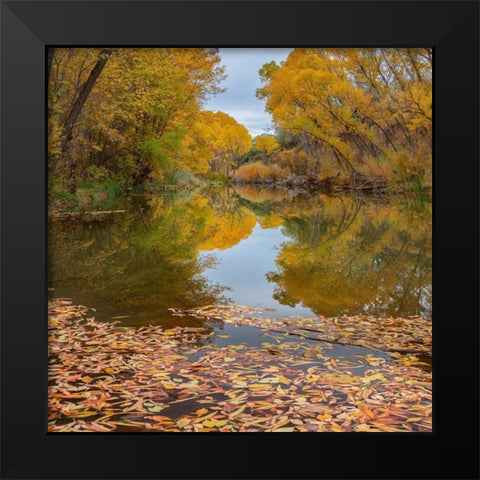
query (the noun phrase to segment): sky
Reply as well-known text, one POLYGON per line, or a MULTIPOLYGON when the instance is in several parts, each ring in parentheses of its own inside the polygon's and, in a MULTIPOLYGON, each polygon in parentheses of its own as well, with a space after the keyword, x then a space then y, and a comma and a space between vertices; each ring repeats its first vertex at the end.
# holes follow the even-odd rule
POLYGON ((255 98, 255 90, 262 86, 258 72, 261 67, 266 63, 274 61, 278 64, 286 59, 288 55, 293 49, 289 48, 220 48, 219 52, 227 77, 220 86, 227 90, 208 100, 203 109, 215 111, 223 111, 245 126, 253 137, 263 133, 273 133, 271 129, 271 116, 265 112, 265 101, 255 98))

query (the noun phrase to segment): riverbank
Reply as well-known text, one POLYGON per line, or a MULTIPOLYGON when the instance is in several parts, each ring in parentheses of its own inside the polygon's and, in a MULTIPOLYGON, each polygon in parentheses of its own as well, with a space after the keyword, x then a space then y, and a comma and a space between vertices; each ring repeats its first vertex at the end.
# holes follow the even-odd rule
POLYGON ((123 196, 135 194, 160 194, 180 192, 187 192, 196 190, 223 189, 231 187, 236 191, 236 187, 251 187, 266 191, 274 189, 286 191, 291 197, 303 193, 318 193, 333 195, 339 192, 350 192, 356 195, 369 195, 389 197, 395 196, 416 199, 422 202, 431 200, 432 194, 430 186, 416 191, 413 187, 387 186, 383 179, 358 179, 356 187, 347 181, 341 182, 333 177, 329 177, 319 180, 306 176, 298 175, 290 175, 277 181, 269 178, 249 181, 238 180, 228 181, 184 183, 166 183, 142 184, 135 188, 122 188, 117 185, 109 184, 90 184, 79 187, 75 193, 71 193, 65 190, 54 190, 49 197, 49 215, 57 215, 69 212, 78 212, 99 209, 106 210, 123 196))
POLYGON ((348 178, 337 176, 329 176, 321 178, 290 174, 276 179, 271 177, 257 177, 247 180, 240 178, 235 179, 235 184, 240 185, 252 185, 261 188, 280 188, 295 192, 312 192, 319 191, 325 193, 333 193, 339 191, 348 191, 361 194, 392 195, 399 195, 412 198, 415 197, 430 200, 432 197, 431 185, 423 186, 415 182, 402 184, 389 184, 384 177, 369 177, 364 175, 348 178))
MULTIPOLYGON (((222 335, 206 323, 199 327, 181 327, 181 317, 177 327, 164 329, 157 326, 129 327, 96 321, 93 310, 58 299, 49 302, 49 406, 48 431, 53 432, 167 431, 172 432, 252 432, 367 431, 410 432, 431 431, 432 412, 431 375, 409 362, 406 356, 400 361, 390 362, 380 355, 359 355, 356 362, 329 356, 331 344, 319 341, 308 342, 288 333, 271 333, 272 342, 256 346, 232 342, 220 347, 212 342, 212 336, 222 335)), ((214 314, 227 323, 242 322, 247 317, 255 324, 254 318, 261 316, 257 310, 246 307, 232 307, 226 310, 216 309, 214 314)))
POLYGON ((142 184, 136 187, 123 187, 113 182, 106 182, 96 183, 84 182, 79 185, 74 192, 69 192, 66 188, 56 187, 52 188, 49 195, 49 215, 57 215, 62 213, 89 210, 93 210, 100 207, 104 210, 107 210, 109 205, 117 201, 126 195, 139 194, 153 194, 178 191, 182 190, 187 191, 196 188, 203 184, 199 182, 191 183, 148 183, 142 184))

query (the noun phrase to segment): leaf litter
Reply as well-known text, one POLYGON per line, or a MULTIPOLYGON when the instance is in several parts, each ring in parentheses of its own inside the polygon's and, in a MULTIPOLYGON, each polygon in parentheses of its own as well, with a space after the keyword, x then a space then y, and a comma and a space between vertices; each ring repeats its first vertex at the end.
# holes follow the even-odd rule
POLYGON ((419 317, 396 319, 367 317, 311 318, 296 317, 278 318, 263 317, 260 310, 243 306, 211 306, 189 310, 171 309, 175 315, 220 320, 238 327, 249 325, 264 330, 274 343, 264 342, 260 347, 233 343, 219 347, 211 340, 215 337, 227 338, 205 327, 178 327, 166 329, 156 326, 133 327, 95 321, 88 308, 57 299, 49 302, 49 407, 48 428, 49 432, 105 432, 118 431, 201 432, 426 432, 432 431, 432 392, 431 373, 424 368, 423 358, 431 355, 431 323, 419 317), (371 349, 349 358, 335 358, 329 355, 335 344, 358 346, 371 349), (388 352, 390 359, 377 351, 388 352))

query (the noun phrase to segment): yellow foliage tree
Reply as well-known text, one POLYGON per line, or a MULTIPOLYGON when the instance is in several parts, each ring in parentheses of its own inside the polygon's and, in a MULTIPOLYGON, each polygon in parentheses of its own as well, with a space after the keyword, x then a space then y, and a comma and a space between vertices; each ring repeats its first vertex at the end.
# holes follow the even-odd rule
POLYGON ((208 97, 221 91, 218 84, 224 78, 219 55, 214 49, 200 48, 118 48, 111 52, 85 102, 74 126, 74 145, 69 156, 60 157, 57 143, 61 141, 63 124, 99 57, 101 49, 65 48, 55 50, 52 59, 49 94, 50 146, 52 168, 62 171, 64 166, 74 164, 78 175, 83 175, 89 166, 101 166, 114 173, 126 172, 140 182, 156 170, 162 171, 173 166, 186 131, 196 121, 203 103, 208 97))
POLYGON ((196 122, 187 133, 183 146, 182 156, 184 164, 189 166, 192 170, 204 173, 210 168, 215 171, 222 171, 228 178, 233 164, 251 148, 252 138, 247 129, 230 116, 222 112, 201 111, 196 122))
POLYGON ((272 154, 280 149, 280 145, 277 140, 273 137, 268 135, 260 135, 254 138, 254 148, 259 151, 264 152, 268 156, 272 155, 272 154))
POLYGON ((411 49, 374 48, 354 49, 332 48, 306 48, 294 50, 280 67, 270 62, 259 71, 264 85, 257 92, 257 97, 266 100, 266 110, 271 113, 277 128, 302 136, 307 144, 318 144, 332 152, 340 167, 355 173, 366 155, 376 158, 384 157, 403 149, 414 155, 431 141, 432 117, 432 61, 430 49, 411 49))

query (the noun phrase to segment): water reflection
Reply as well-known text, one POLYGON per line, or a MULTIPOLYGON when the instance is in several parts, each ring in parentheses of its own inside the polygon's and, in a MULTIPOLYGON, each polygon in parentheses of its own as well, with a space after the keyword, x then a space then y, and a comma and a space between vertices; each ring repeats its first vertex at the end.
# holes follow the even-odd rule
POLYGON ((292 306, 300 304, 323 316, 366 314, 404 316, 419 314, 431 319, 431 209, 424 205, 419 209, 414 209, 404 201, 340 195, 330 196, 320 194, 310 195, 299 195, 292 198, 283 198, 276 192, 271 192, 270 197, 256 203, 248 191, 248 202, 261 218, 273 216, 282 220, 282 233, 290 239, 283 242, 276 258, 276 269, 267 273, 267 279, 275 285, 274 298, 281 303, 292 306))
POLYGON ((128 212, 103 216, 76 216, 65 219, 51 220, 49 226, 49 279, 56 296, 73 298, 75 302, 96 307, 100 318, 122 317, 131 319, 131 323, 153 323, 170 317, 167 307, 189 308, 228 300, 223 295, 225 287, 213 284, 203 275, 203 271, 214 264, 214 256, 198 257, 199 244, 208 240, 207 224, 215 216, 202 198, 195 196, 193 198, 133 197, 121 204, 128 212))
POLYGON ((293 313, 312 312, 328 316, 365 313, 401 316, 420 314, 431 317, 431 213, 428 205, 416 210, 402 201, 375 200, 342 195, 303 194, 294 196, 283 190, 238 187, 234 189, 181 193, 159 196, 134 196, 123 199, 115 208, 125 208, 127 212, 101 216, 53 217, 49 222, 49 281, 56 297, 70 297, 76 302, 96 307, 99 318, 125 317, 127 322, 176 324, 180 322, 168 313, 168 307, 187 308, 235 300, 248 285, 255 305, 270 306, 284 305, 293 313))

